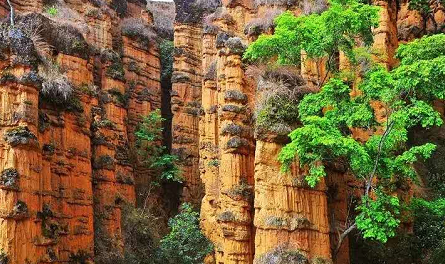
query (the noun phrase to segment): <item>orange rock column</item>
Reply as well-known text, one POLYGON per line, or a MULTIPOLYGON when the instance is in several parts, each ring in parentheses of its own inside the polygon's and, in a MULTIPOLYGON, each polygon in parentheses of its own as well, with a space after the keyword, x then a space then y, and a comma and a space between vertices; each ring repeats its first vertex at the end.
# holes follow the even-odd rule
POLYGON ((203 64, 204 74, 202 92, 202 106, 204 110, 204 114, 201 118, 200 123, 200 147, 199 151, 200 157, 200 175, 205 188, 205 194, 201 206, 201 226, 203 231, 210 240, 215 244, 220 243, 219 239, 220 237, 218 232, 215 232, 217 225, 216 217, 219 204, 220 180, 219 176, 220 158, 219 142, 218 109, 217 72, 217 64, 216 35, 212 34, 204 34, 203 39, 203 64))
MULTIPOLYGON (((37 138, 37 126, 38 116, 37 112, 38 102, 38 89, 31 85, 23 85, 13 80, 3 81, 0 85, 1 106, 0 111, 1 118, 0 161, 1 180, 0 185, 0 249, 7 255, 10 264, 22 264, 27 260, 37 262, 44 255, 47 248, 45 245, 41 245, 38 239, 41 235, 40 223, 38 223, 37 212, 41 210, 42 204, 42 196, 40 192, 43 182, 40 172, 42 168, 42 159, 37 138)), ((17 66, 10 72, 20 79, 20 73, 28 72, 28 68, 17 66)))
MULTIPOLYGON (((253 136, 250 128, 253 87, 247 84, 244 77, 244 72, 241 66, 241 53, 229 45, 219 50, 218 59, 218 102, 221 107, 219 111, 219 145, 221 152, 221 158, 219 170, 220 186, 220 207, 218 211, 217 220, 220 226, 221 245, 217 245, 216 263, 252 263, 254 254, 253 243, 254 236, 252 224, 253 219, 252 196, 248 194, 253 184, 254 165, 254 147, 253 136)), ((236 42, 238 48, 241 43, 239 38, 236 42)))
POLYGON ((199 117, 202 113, 201 102, 201 89, 202 85, 201 76, 202 60, 201 62, 202 33, 202 29, 191 25, 179 24, 175 24, 174 43, 175 48, 174 69, 172 80, 172 94, 171 99, 173 116, 172 127, 173 140, 172 145, 172 153, 178 156, 180 160, 180 166, 184 180, 184 186, 181 200, 184 202, 190 202, 196 205, 199 205, 203 196, 203 189, 199 174, 199 117))
POLYGON ((296 165, 290 173, 285 174, 280 172, 281 163, 276 159, 283 145, 273 140, 257 140, 255 163, 255 217, 254 224, 256 228, 255 245, 255 259, 279 246, 284 246, 290 249, 302 251, 309 258, 331 259, 329 236, 328 205, 325 192, 326 188, 324 183, 320 183, 314 190, 305 185, 304 172, 296 165))

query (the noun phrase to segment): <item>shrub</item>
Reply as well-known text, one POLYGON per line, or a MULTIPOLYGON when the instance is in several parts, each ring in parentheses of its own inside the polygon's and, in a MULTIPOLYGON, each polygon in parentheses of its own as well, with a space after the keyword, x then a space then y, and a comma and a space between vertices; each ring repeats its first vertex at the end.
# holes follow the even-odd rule
POLYGON ((153 31, 142 19, 134 18, 127 18, 122 21, 121 25, 122 35, 126 36, 138 41, 142 44, 146 46, 147 46, 156 39, 156 35, 153 31))
POLYGON ((91 254, 83 250, 79 250, 75 253, 71 253, 69 259, 70 257, 69 263, 72 264, 86 264, 90 263, 90 259, 92 258, 91 254))
POLYGON ((158 221, 161 221, 150 213, 140 208, 135 208, 132 204, 125 203, 122 208, 123 212, 121 221, 123 237, 125 242, 124 251, 124 263, 131 263, 149 264, 156 262, 152 260, 156 257, 157 246, 161 237, 158 221))
POLYGON ((127 12, 127 1, 125 0, 112 0, 111 3, 111 8, 116 11, 117 14, 121 17, 125 16, 127 12))
POLYGON ((226 40, 225 45, 229 50, 229 53, 242 56, 244 52, 246 49, 246 45, 243 44, 241 38, 237 37, 232 37, 226 40))
POLYGON ((93 168, 96 169, 102 169, 113 170, 115 167, 115 161, 111 156, 107 155, 102 155, 95 159, 93 163, 93 168))
POLYGON ((280 217, 272 216, 270 216, 265 219, 265 224, 266 226, 279 227, 283 226, 287 224, 286 220, 280 217))
POLYGON ((258 97, 255 111, 256 129, 257 134, 269 133, 270 132, 282 136, 287 136, 299 122, 298 109, 298 103, 308 91, 304 80, 299 73, 298 69, 290 67, 260 67, 250 66, 247 71, 248 75, 255 78, 257 82, 257 87, 258 97))
POLYGON ((108 90, 108 93, 111 95, 116 99, 116 103, 121 106, 125 108, 128 106, 129 100, 129 94, 127 93, 123 94, 120 90, 116 88, 113 88, 108 90))
POLYGON ((167 153, 167 149, 165 146, 159 145, 162 138, 162 134, 163 130, 162 123, 164 120, 160 114, 160 110, 156 110, 143 118, 139 125, 139 127, 135 134, 136 136, 136 145, 139 154, 142 158, 142 162, 149 168, 151 168, 157 171, 157 180, 172 181, 181 183, 182 179, 178 165, 177 166, 178 157, 167 153))
POLYGON ((217 159, 211 159, 208 163, 207 165, 210 167, 219 167, 220 163, 221 162, 217 159))
POLYGON ((240 91, 236 90, 227 90, 224 95, 224 99, 227 101, 232 101, 242 103, 246 103, 247 101, 247 95, 240 91))
POLYGON ((255 2, 254 2, 256 7, 263 5, 270 6, 276 6, 291 7, 296 5, 299 1, 300 0, 255 0, 255 2))
POLYGON ((249 185, 248 184, 245 180, 242 180, 239 184, 234 186, 227 191, 227 195, 233 199, 236 199, 240 197, 246 200, 247 201, 252 202, 253 200, 253 187, 249 185))
POLYGON ((170 83, 172 78, 173 68, 174 56, 173 58, 174 47, 173 42, 168 40, 162 40, 160 43, 159 47, 160 51, 161 73, 161 81, 170 83))
POLYGON ((0 264, 7 264, 9 263, 9 259, 7 254, 2 250, 0 252, 0 264))
POLYGON ((226 148, 230 149, 231 148, 238 148, 246 146, 248 146, 248 141, 246 139, 242 138, 238 137, 240 136, 236 136, 229 139, 226 145, 226 148))
POLYGON ((298 250, 290 248, 286 246, 282 245, 277 247, 274 249, 266 253, 261 256, 256 260, 255 264, 272 264, 270 263, 277 264, 309 264, 308 258, 306 257, 304 253, 298 250))
POLYGON ((243 127, 234 123, 229 123, 223 127, 221 131, 221 135, 222 135, 241 136, 243 132, 243 127))
POLYGON ((201 8, 199 9, 207 10, 205 11, 209 12, 213 11, 222 5, 221 0, 196 0, 195 2, 195 6, 201 8))
POLYGON ((314 13, 319 14, 326 10, 328 7, 328 1, 326 0, 302 0, 304 1, 300 2, 300 6, 302 9, 304 14, 309 15, 307 14, 312 14, 314 13))
POLYGON ((208 68, 205 74, 203 79, 204 81, 209 80, 211 80, 216 81, 217 77, 217 61, 213 61, 208 68))
POLYGON ((216 10, 216 11, 209 15, 204 18, 204 25, 207 26, 212 26, 214 21, 222 21, 223 24, 228 24, 226 25, 234 24, 235 22, 232 16, 233 15, 230 15, 226 8, 220 7, 219 6, 216 10))
POLYGON ((25 216, 28 214, 28 207, 26 203, 20 200, 18 200, 14 206, 12 211, 10 215, 8 216, 12 217, 16 217, 25 216))
POLYGON ((125 81, 125 73, 121 57, 117 52, 110 50, 104 50, 102 53, 101 58, 103 62, 108 62, 111 64, 107 67, 106 71, 106 75, 111 78, 122 81, 125 81))
POLYGON ((236 218, 233 212, 229 211, 224 211, 218 215, 217 220, 223 222, 232 222, 236 221, 236 218))
POLYGON ((186 203, 182 205, 180 214, 169 220, 170 233, 161 240, 160 247, 160 254, 164 263, 175 264, 179 263, 184 264, 199 264, 203 263, 204 259, 213 249, 213 245, 202 233, 199 226, 199 214, 193 211, 192 206, 186 203))

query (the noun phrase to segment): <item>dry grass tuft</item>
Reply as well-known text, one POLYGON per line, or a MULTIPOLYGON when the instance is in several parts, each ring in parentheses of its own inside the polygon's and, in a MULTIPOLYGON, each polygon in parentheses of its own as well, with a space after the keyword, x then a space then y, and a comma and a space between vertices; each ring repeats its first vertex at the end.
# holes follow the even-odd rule
POLYGON ((157 38, 157 36, 153 30, 141 19, 137 18, 127 18, 122 21, 121 27, 122 33, 122 34, 131 38, 136 39, 145 45, 149 45, 152 42, 157 38))
POLYGON ((55 62, 48 61, 45 66, 40 69, 39 73, 43 79, 41 92, 48 98, 52 98, 56 100, 59 99, 66 101, 70 98, 73 92, 73 88, 67 77, 63 72, 58 64, 54 63, 55 62))
POLYGON ((154 25, 155 29, 160 36, 166 39, 173 39, 173 29, 175 17, 176 16, 175 11, 175 6, 173 2, 148 1, 147 5, 147 9, 153 14, 154 21, 154 25))

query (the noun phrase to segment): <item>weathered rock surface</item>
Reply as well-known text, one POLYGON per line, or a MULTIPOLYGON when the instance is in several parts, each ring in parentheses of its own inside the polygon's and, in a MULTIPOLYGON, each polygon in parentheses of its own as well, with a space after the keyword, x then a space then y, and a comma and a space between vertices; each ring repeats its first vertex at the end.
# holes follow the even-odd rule
MULTIPOLYGON (((17 55, 11 47, 1 48, 0 69, 2 76, 13 76, 0 84, 1 99, 0 120, 2 138, 0 142, 0 170, 2 174, 0 184, 0 250, 6 254, 10 264, 65 263, 77 258, 82 258, 91 263, 94 256, 94 240, 100 225, 101 234, 114 239, 117 245, 123 246, 121 234, 121 205, 125 202, 136 204, 136 189, 143 189, 151 177, 134 159, 134 133, 141 116, 161 106, 160 68, 159 53, 156 43, 149 43, 121 34, 121 24, 126 19, 136 19, 148 27, 153 21, 142 4, 128 3, 127 11, 122 18, 109 6, 96 6, 91 1, 69 0, 59 7, 59 12, 69 12, 69 19, 45 14, 43 1, 13 1, 16 18, 20 20, 23 15, 48 30, 48 41, 52 46, 51 54, 74 88, 73 110, 66 110, 67 105, 55 105, 42 99, 41 83, 32 77, 40 63, 34 64, 15 63, 14 59, 17 55), (54 37, 62 27, 70 28, 70 32, 77 32, 78 42, 73 42, 68 33, 54 37), (74 52, 79 46, 84 45, 78 53, 74 52)), ((0 14, 3 18, 10 13, 6 1, 0 1, 0 14)))
MULTIPOLYGON (((286 4, 281 6, 256 5, 255 3, 269 1, 223 1, 220 8, 200 21, 196 17, 193 22, 177 19, 175 30, 176 47, 183 49, 187 39, 188 49, 193 56, 176 61, 175 71, 188 85, 177 84, 181 89, 181 100, 172 99, 179 105, 188 101, 184 95, 191 97, 195 95, 202 108, 199 118, 199 132, 187 129, 189 140, 186 144, 191 152, 199 154, 199 172, 205 191, 201 206, 201 225, 204 232, 215 244, 215 254, 207 259, 207 263, 261 263, 284 248, 301 251, 301 256, 315 263, 349 263, 349 248, 346 240, 334 259, 332 251, 337 242, 338 234, 347 219, 348 201, 353 193, 356 183, 339 168, 333 168, 324 182, 313 190, 303 183, 305 172, 296 165, 288 175, 281 172, 277 156, 284 143, 274 134, 253 138, 254 123, 252 115, 259 94, 253 82, 246 75, 246 66, 241 60, 242 49, 261 34, 273 32, 273 27, 265 22, 273 13, 278 14, 286 9, 298 14, 307 13, 309 9, 295 1, 278 1, 286 4)), ((408 1, 376 1, 372 3, 381 7, 380 26, 374 30, 375 38, 374 48, 380 52, 375 59, 391 68, 398 64, 394 56, 398 45, 421 35, 422 21, 417 12, 408 10, 408 1)), ((301 66, 301 74, 311 89, 315 89, 321 76, 325 75, 323 64, 304 59, 301 66)), ((194 2, 177 0, 177 8, 194 6, 194 2)), ((356 138, 369 137, 369 131, 357 131, 353 133, 356 138)), ((440 8, 435 15, 438 25, 443 24, 443 13, 440 8)), ((172 124, 178 127, 190 126, 178 117, 172 124)), ((349 67, 345 57, 340 53, 340 68, 349 67)), ((428 22, 426 31, 431 32, 435 26, 428 22)), ((381 106, 376 103, 374 107, 377 112, 381 106)), ((189 178, 197 179, 196 171, 189 178)))

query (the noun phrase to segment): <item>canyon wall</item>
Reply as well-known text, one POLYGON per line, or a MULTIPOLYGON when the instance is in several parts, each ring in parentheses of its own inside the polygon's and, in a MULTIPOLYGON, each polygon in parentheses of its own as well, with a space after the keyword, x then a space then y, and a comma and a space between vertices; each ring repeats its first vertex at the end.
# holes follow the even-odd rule
MULTIPOLYGON (((329 176, 315 188, 308 187, 303 176, 307 173, 295 163, 287 173, 281 171, 276 156, 288 141, 287 134, 299 124, 287 124, 283 127, 258 127, 255 113, 265 93, 257 84, 266 81, 262 73, 242 60, 243 51, 262 33, 273 33, 273 17, 287 9, 297 15, 323 11, 324 1, 280 1, 280 6, 257 0, 222 0, 222 6, 216 8, 204 0, 175 0, 177 14, 174 30, 174 39, 172 87, 161 87, 160 53, 153 28, 153 14, 147 12, 145 0, 118 1, 82 0, 13 0, 15 29, 10 31, 10 8, 6 0, 0 1, 0 171, 0 264, 7 258, 8 264, 79 263, 92 263, 98 248, 122 252, 125 244, 121 221, 125 205, 153 206, 162 211, 166 203, 175 211, 176 202, 169 204, 170 195, 178 195, 181 202, 189 202, 200 208, 201 228, 215 246, 214 253, 206 258, 206 263, 229 264, 264 264, 283 254, 302 263, 349 263, 349 241, 345 241, 337 254, 332 253, 348 216, 348 202, 360 186, 341 168, 329 167, 329 176), (150 187, 155 180, 151 170, 143 165, 136 150, 135 132, 142 117, 159 108, 173 114, 171 127, 166 128, 172 154, 178 156, 183 181, 180 192, 176 194, 176 189, 154 194, 150 187), (71 95, 44 93, 51 82, 69 83, 75 89, 71 95)), ((409 10, 407 1, 376 0, 372 3, 380 7, 380 26, 374 30, 376 58, 390 69, 398 64, 394 54, 398 46, 435 30, 435 25, 430 19, 426 23, 416 11, 409 10)), ((298 89, 316 91, 317 80, 326 73, 319 63, 304 59, 298 70, 298 89)), ((433 14, 439 27, 444 24, 445 14, 440 7, 433 14)), ((353 131, 356 138, 369 136, 368 131, 353 131)), ((340 53, 339 68, 350 67, 340 53)), ((158 226, 164 226, 169 214, 164 212, 158 226)))
POLYGON ((135 140, 134 133, 142 116, 161 106, 160 65, 158 46, 153 40, 141 37, 127 28, 129 24, 150 28, 153 18, 146 10, 144 1, 132 1, 123 8, 92 1, 71 0, 55 4, 58 14, 52 14, 44 10, 49 7, 42 1, 26 1, 12 0, 15 12, 16 35, 5 36, 4 30, 8 22, 9 7, 5 1, 0 1, 0 14, 3 18, 0 63, 1 118, 0 167, 2 178, 0 186, 0 252, 9 260, 8 264, 67 263, 86 263, 94 258, 94 248, 101 239, 109 239, 117 250, 122 250, 121 220, 122 206, 126 203, 135 204, 138 190, 143 190, 150 180, 150 174, 138 163, 134 148, 135 140), (73 94, 67 102, 56 102, 61 98, 47 98, 42 91, 41 68, 46 63, 60 69, 74 88, 73 94), (33 26, 43 39, 30 39, 24 31, 33 26), (39 54, 45 46, 37 46, 44 41, 50 44, 47 57, 39 54))
MULTIPOLYGON (((288 174, 280 170, 281 165, 277 160, 278 153, 288 140, 272 129, 268 131, 255 129, 254 111, 262 92, 248 71, 248 65, 241 60, 244 49, 262 33, 273 33, 273 25, 265 26, 273 15, 288 9, 298 15, 322 10, 321 2, 275 1, 285 5, 274 5, 273 1, 225 0, 215 12, 196 17, 186 16, 188 10, 193 10, 195 2, 188 0, 176 1, 178 14, 175 26, 175 47, 191 51, 186 64, 184 55, 175 57, 175 76, 188 72, 187 84, 176 84, 175 97, 179 92, 181 105, 193 100, 201 103, 201 109, 195 116, 180 108, 179 116, 187 115, 193 122, 193 129, 178 129, 177 135, 183 135, 182 131, 193 132, 187 145, 194 161, 199 154, 199 172, 186 170, 192 187, 200 175, 205 191, 201 206, 201 228, 215 245, 215 255, 207 257, 207 263, 266 263, 279 253, 297 254, 312 263, 349 263, 349 246, 346 239, 336 256, 332 254, 338 240, 338 232, 343 229, 348 217, 348 201, 361 187, 341 169, 330 168, 329 176, 315 188, 308 187, 304 179, 305 172, 296 163, 288 174), (199 133, 195 126, 199 119, 199 133), (192 46, 184 47, 185 43, 192 46)), ((374 47, 378 54, 375 58, 390 69, 397 64, 394 54, 399 44, 404 43, 434 30, 434 25, 430 20, 424 25, 417 11, 408 10, 408 1, 376 1, 372 3, 380 7, 380 26, 374 29, 375 40, 374 47)), ((300 71, 308 89, 315 89, 316 80, 324 74, 322 67, 311 60, 303 60, 300 71)), ((439 7, 434 15, 438 24, 443 24, 443 11, 439 7)), ((177 117, 173 122, 174 127, 188 127, 183 118, 177 117)), ((340 55, 340 68, 349 67, 345 57, 340 55)), ((354 131, 354 137, 369 137, 368 132, 354 131)), ((174 98, 172 104, 179 102, 174 98)))

